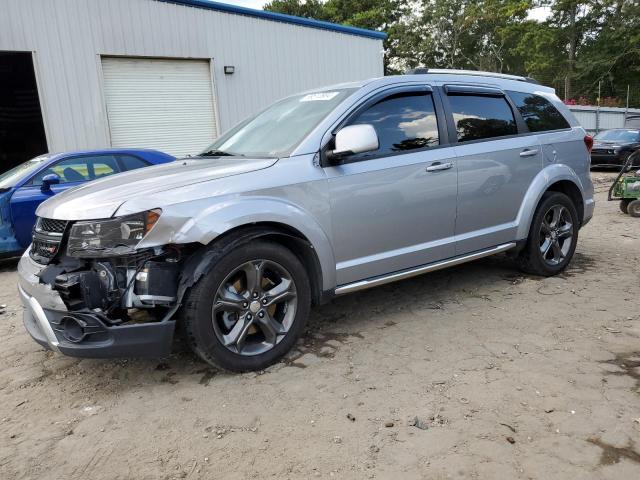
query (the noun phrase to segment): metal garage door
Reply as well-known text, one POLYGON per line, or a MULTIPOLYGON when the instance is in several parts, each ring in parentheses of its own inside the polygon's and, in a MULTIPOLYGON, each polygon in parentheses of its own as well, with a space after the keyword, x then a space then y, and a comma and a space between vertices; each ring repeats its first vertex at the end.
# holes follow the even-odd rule
POLYGON ((208 61, 191 60, 118 58, 103 57, 102 62, 105 95, 112 147, 136 147, 153 148, 178 156, 197 153, 210 144, 217 133, 210 65, 208 61))

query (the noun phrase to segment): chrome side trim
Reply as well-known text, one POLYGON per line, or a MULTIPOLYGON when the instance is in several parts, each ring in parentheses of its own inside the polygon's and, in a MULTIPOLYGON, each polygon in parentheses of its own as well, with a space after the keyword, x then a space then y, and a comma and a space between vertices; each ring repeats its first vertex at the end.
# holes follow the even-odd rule
POLYGON ((499 253, 506 251, 516 246, 516 242, 511 242, 477 252, 426 265, 397 272, 387 275, 359 281, 340 286, 335 291, 335 295, 341 295, 409 278, 415 276, 457 265, 499 253))
POLYGON ((48 343, 52 350, 59 352, 59 343, 42 307, 36 299, 26 293, 20 285, 18 285, 18 289, 23 301, 25 308, 28 308, 35 319, 42 332, 45 336, 48 343))

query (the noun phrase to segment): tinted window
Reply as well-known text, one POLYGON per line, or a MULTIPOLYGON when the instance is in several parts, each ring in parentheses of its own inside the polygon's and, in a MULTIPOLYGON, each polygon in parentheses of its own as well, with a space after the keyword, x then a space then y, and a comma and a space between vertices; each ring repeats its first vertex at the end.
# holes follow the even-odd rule
POLYGON ((355 91, 355 89, 337 89, 329 91, 316 92, 290 97, 276 103, 254 117, 238 125, 218 139, 200 154, 206 156, 211 152, 222 151, 232 154, 248 156, 266 156, 273 157, 286 156, 330 113, 345 99, 355 91))
POLYGON ((449 95, 449 99, 457 132, 458 141, 462 142, 517 134, 517 129, 515 119, 512 111, 506 100, 502 97, 466 95, 449 95))
POLYGON ((636 130, 609 130, 598 133, 593 139, 601 141, 620 142, 625 142, 629 143, 636 142, 640 141, 640 131, 636 130))
POLYGON ((118 158, 120 158, 120 163, 124 171, 132 170, 145 167, 150 164, 144 161, 139 158, 128 155, 122 155, 118 158))
POLYGON ((508 93, 510 97, 516 105, 531 132, 536 132, 569 128, 570 126, 566 120, 558 110, 546 99, 538 95, 510 91, 508 93))
POLYGON ((435 146, 439 141, 436 116, 433 101, 430 94, 420 93, 405 93, 389 96, 369 107, 354 118, 349 124, 369 124, 374 127, 379 138, 380 147, 377 151, 359 155, 358 157, 375 156, 435 146))
POLYGON ((41 185, 43 177, 50 174, 57 174, 60 178, 60 183, 71 183, 87 181, 106 176, 119 172, 119 168, 113 156, 109 155, 103 155, 99 156, 89 156, 64 159, 50 166, 38 174, 29 182, 33 185, 41 185))

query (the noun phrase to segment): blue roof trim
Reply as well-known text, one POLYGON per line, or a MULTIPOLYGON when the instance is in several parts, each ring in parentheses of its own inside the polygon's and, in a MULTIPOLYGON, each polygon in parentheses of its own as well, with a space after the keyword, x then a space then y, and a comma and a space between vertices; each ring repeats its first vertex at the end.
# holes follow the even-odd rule
POLYGON ((322 21, 301 17, 267 11, 259 10, 207 0, 157 0, 163 2, 189 6, 213 10, 249 16, 259 18, 315 28, 333 31, 376 39, 383 40, 387 38, 386 33, 322 21))

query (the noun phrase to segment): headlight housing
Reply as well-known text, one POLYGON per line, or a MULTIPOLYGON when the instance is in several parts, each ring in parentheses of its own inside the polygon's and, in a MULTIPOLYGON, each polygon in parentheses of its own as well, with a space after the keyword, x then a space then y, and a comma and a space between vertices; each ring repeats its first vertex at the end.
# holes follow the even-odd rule
POLYGON ((82 221, 74 223, 70 230, 68 241, 67 252, 69 256, 84 258, 91 258, 124 255, 132 253, 137 245, 147 234, 159 219, 161 212, 160 208, 131 215, 111 219, 91 221, 82 221))

